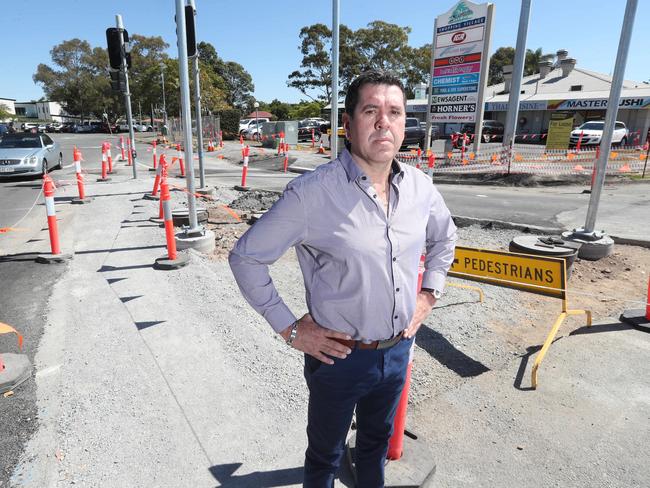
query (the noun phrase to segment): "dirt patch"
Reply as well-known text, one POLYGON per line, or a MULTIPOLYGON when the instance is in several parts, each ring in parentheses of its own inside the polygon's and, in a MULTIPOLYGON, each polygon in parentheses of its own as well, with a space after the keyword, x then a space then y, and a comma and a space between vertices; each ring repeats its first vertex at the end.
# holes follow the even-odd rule
MULTIPOLYGON (((644 308, 648 284, 648 263, 650 263, 650 249, 626 245, 616 245, 613 254, 598 261, 576 259, 573 265, 572 275, 568 283, 568 305, 570 309, 591 310, 594 322, 601 321, 609 317, 617 319, 624 310, 644 308)), ((521 304, 529 313, 521 327, 516 327, 504 320, 492 320, 491 327, 507 341, 518 346, 541 344, 561 311, 561 302, 555 299, 522 293, 521 304)), ((564 336, 586 324, 584 315, 568 317, 557 336, 564 336)))
POLYGON ((280 196, 278 192, 259 190, 255 190, 253 191, 243 192, 241 195, 229 204, 230 208, 249 213, 261 212, 270 208, 280 196))

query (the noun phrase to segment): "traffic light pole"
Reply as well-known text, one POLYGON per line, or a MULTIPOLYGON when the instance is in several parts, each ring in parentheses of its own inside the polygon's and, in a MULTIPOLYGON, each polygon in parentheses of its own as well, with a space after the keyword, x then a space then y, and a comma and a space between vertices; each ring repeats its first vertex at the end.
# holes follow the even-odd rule
POLYGON ((175 0, 176 8, 176 17, 179 69, 180 81, 181 115, 184 143, 185 160, 187 163, 187 172, 186 172, 189 226, 186 232, 187 236, 199 235, 203 234, 203 227, 198 224, 196 205, 192 141, 190 96, 188 66, 186 31, 184 0, 175 0))
POLYGON ((136 155, 134 143, 134 131, 132 119, 132 114, 130 93, 129 84, 127 63, 124 50, 125 45, 124 41, 123 32, 124 28, 121 15, 117 14, 116 17, 116 26, 120 33, 119 37, 120 43, 120 51, 122 54, 122 71, 124 72, 125 82, 125 101, 127 120, 129 127, 129 137, 131 142, 132 160, 133 179, 137 179, 137 168, 136 155))
MULTIPOLYGON (((201 107, 201 102, 199 68, 198 53, 197 51, 193 57, 192 55, 192 61, 194 84, 194 96, 197 138, 197 147, 199 163, 199 168, 200 188, 205 190, 205 179, 204 162, 203 141, 201 107)), ((196 15, 196 10, 194 0, 190 0, 189 4, 196 15)))

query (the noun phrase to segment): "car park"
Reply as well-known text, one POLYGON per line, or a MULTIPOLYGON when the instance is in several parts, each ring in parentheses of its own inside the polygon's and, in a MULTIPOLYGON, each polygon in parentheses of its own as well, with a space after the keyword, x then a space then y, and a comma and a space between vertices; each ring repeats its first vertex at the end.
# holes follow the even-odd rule
POLYGON ((51 169, 62 167, 62 161, 63 157, 59 145, 46 134, 28 133, 5 134, 0 141, 0 177, 25 175, 36 176, 42 176, 51 169))
POLYGON ((73 132, 76 133, 90 133, 94 132, 94 128, 90 123, 86 122, 82 124, 75 124, 73 132))
MULTIPOLYGON (((483 120, 482 125, 482 129, 478 137, 481 137, 483 142, 499 142, 503 141, 504 129, 503 123, 495 120, 491 120, 483 120)), ((465 135, 469 137, 471 142, 473 140, 472 136, 476 136, 475 123, 467 123, 462 125, 460 130, 455 134, 461 135, 465 135)), ((455 142, 453 147, 460 147, 462 144, 462 137, 457 137, 453 139, 455 142)))
POLYGON ((312 130, 313 132, 313 137, 315 142, 320 141, 321 135, 320 127, 322 123, 319 121, 323 119, 305 119, 298 122, 298 141, 305 141, 312 142, 312 130))
POLYGON ((241 135, 244 131, 252 129, 253 127, 257 127, 257 125, 261 126, 265 122, 269 122, 269 118, 253 118, 251 119, 244 119, 240 120, 239 127, 239 134, 241 135))
MULTIPOLYGON (((603 133, 605 121, 601 120, 599 121, 590 121, 586 122, 572 131, 570 135, 570 145, 575 146, 580 141, 581 146, 594 145, 600 144, 603 133)), ((616 121, 612 137, 612 145, 626 145, 629 138, 629 131, 623 122, 616 121)))

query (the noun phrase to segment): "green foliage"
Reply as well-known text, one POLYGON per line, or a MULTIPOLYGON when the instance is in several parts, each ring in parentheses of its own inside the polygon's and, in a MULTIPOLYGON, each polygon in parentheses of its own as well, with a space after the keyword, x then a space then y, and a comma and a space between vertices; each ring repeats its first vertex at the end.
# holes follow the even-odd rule
POLYGON ((225 61, 219 57, 217 51, 210 43, 204 42, 199 42, 197 46, 199 57, 203 64, 211 70, 213 82, 221 89, 224 95, 224 100, 228 105, 239 109, 243 111, 249 111, 253 106, 254 100, 251 93, 255 90, 251 75, 238 63, 231 61, 225 61))
POLYGON ((321 111, 324 106, 323 102, 319 102, 313 101, 311 102, 303 100, 297 104, 293 104, 289 109, 289 120, 298 120, 306 118, 314 117, 318 117, 321 115, 321 111))
MULTIPOLYGON (((515 48, 509 47, 499 47, 496 51, 490 58, 490 62, 488 78, 488 85, 498 84, 504 81, 503 74, 503 66, 513 65, 515 56, 515 48)), ((537 65, 541 58, 542 54, 542 48, 539 48, 534 51, 528 48, 526 52, 524 70, 524 77, 539 72, 537 65)))
MULTIPOLYGON (((399 76, 411 92, 413 86, 426 80, 429 73, 430 53, 430 45, 425 45, 420 48, 411 48, 408 44, 408 36, 412 29, 381 21, 372 21, 367 27, 353 31, 344 25, 340 25, 339 36, 340 85, 342 89, 339 96, 345 92, 347 87, 354 78, 363 71, 374 68, 389 70, 399 76)), ((287 85, 296 88, 309 98, 329 103, 332 97, 331 90, 331 30, 323 24, 316 24, 302 28, 300 32, 301 44, 300 50, 303 56, 300 69, 291 73, 288 78, 287 85)))
MULTIPOLYGON (((52 65, 40 64, 33 77, 34 81, 42 86, 46 98, 60 103, 67 113, 85 118, 93 117, 100 118, 105 111, 112 122, 125 114, 123 94, 111 92, 107 50, 99 47, 92 48, 88 42, 78 39, 71 39, 53 47, 51 51, 52 65)), ((129 74, 132 107, 137 108, 139 103, 147 113, 152 106, 162 109, 162 76, 164 72, 165 94, 167 113, 172 116, 180 112, 180 87, 178 62, 165 54, 169 46, 160 36, 150 37, 133 34, 130 39, 132 64, 129 74)), ((245 108, 252 103, 253 80, 240 64, 221 60, 212 46, 206 43, 200 43, 199 67, 201 87, 202 108, 207 111, 215 112, 237 106, 245 108)))
POLYGON ((4 120, 7 119, 14 117, 14 114, 10 112, 8 107, 4 104, 0 104, 0 120, 4 120))
POLYGON ((237 109, 226 109, 228 110, 223 110, 217 113, 220 117, 220 123, 223 134, 224 139, 233 139, 238 137, 239 129, 239 123, 241 116, 241 111, 237 109))

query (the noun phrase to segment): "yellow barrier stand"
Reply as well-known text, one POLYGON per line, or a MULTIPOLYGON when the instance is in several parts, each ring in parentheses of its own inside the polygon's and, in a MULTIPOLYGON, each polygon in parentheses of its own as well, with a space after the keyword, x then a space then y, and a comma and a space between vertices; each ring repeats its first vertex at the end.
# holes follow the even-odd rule
MULTIPOLYGON (((539 367, 564 320, 571 315, 586 315, 587 326, 592 326, 592 316, 589 310, 572 310, 568 308, 566 266, 565 260, 561 258, 507 252, 457 246, 452 266, 448 272, 450 276, 511 288, 560 299, 562 300, 562 310, 551 329, 533 365, 531 375, 531 385, 534 390, 537 386, 538 380, 537 376, 539 367)), ((449 284, 453 286, 471 288, 468 286, 449 284)))

